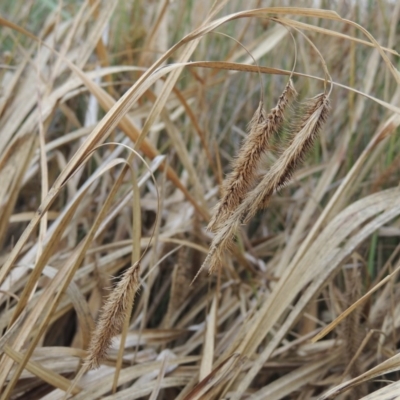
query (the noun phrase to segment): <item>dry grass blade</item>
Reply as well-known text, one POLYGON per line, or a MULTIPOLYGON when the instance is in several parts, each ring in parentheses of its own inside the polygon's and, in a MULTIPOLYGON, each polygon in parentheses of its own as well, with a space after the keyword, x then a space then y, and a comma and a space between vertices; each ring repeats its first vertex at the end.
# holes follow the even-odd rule
MULTIPOLYGON (((362 370, 361 362, 359 357, 364 347, 367 342, 364 342, 365 337, 363 326, 361 320, 361 309, 358 309, 345 320, 343 327, 343 334, 342 339, 344 343, 343 356, 345 358, 347 366, 343 374, 344 381, 347 377, 354 378, 361 374, 362 370)), ((346 299, 349 305, 358 300, 361 295, 361 275, 356 267, 354 267, 350 270, 345 271, 346 275, 346 299)), ((364 385, 355 387, 351 395, 361 398, 366 394, 364 385)), ((369 332, 371 337, 373 332, 369 332)))
POLYGON ((32 136, 26 136, 14 141, 0 162, 0 180, 2 183, 0 190, 0 204, 2 217, 0 223, 0 244, 2 243, 7 230, 8 221, 16 202, 18 192, 16 189, 21 183, 24 174, 29 165, 29 161, 33 155, 33 151, 37 143, 36 139, 32 136))
POLYGON ((384 374, 400 370, 400 354, 397 354, 373 368, 359 376, 351 380, 337 386, 328 391, 324 395, 320 396, 318 400, 326 400, 336 398, 340 394, 362 383, 384 374))
POLYGON ((397 381, 378 390, 366 396, 359 400, 399 400, 400 398, 400 381, 397 381))
POLYGON ((360 298, 356 301, 347 309, 343 312, 328 325, 319 333, 311 340, 316 343, 317 341, 322 339, 355 310, 366 301, 367 301, 372 294, 389 282, 400 272, 400 264, 394 271, 383 279, 376 285, 360 298))
POLYGON ((294 390, 300 388, 316 378, 329 369, 332 362, 333 361, 338 358, 338 354, 333 354, 321 361, 311 362, 304 366, 299 368, 268 385, 250 396, 250 400, 262 400, 266 399, 271 400, 278 400, 284 398, 294 390))
MULTIPOLYGON (((323 82, 327 79, 304 73, 282 69, 269 67, 259 67, 252 65, 232 62, 212 61, 198 61, 196 62, 192 62, 187 64, 188 67, 199 67, 234 71, 238 71, 269 74, 305 77, 323 82)), ((375 97, 356 89, 353 87, 342 84, 335 81, 329 81, 326 83, 329 83, 340 88, 343 88, 349 91, 363 96, 400 115, 400 108, 393 104, 375 97)))
POLYGON ((128 310, 140 285, 139 272, 140 274, 140 264, 136 263, 130 267, 125 271, 117 285, 107 300, 102 311, 95 331, 91 340, 85 364, 88 369, 98 368, 101 362, 104 358, 111 344, 113 337, 120 333, 126 317, 126 310, 128 310))
MULTIPOLYGON (((42 379, 46 382, 65 391, 70 387, 71 381, 64 377, 48 369, 33 361, 29 361, 26 368, 29 372, 42 379)), ((5 354, 6 354, 17 362, 19 362, 23 359, 23 355, 6 345, 5 348, 5 354)), ((79 387, 75 387, 72 391, 73 395, 79 393, 82 389, 79 387)))
POLYGON ((222 197, 220 201, 217 205, 213 216, 208 226, 211 231, 216 231, 225 222, 246 196, 247 192, 253 185, 256 179, 256 174, 259 162, 262 155, 268 148, 271 137, 279 132, 283 123, 285 110, 297 95, 296 91, 291 80, 290 80, 286 86, 276 105, 267 116, 262 101, 260 103, 248 127, 248 133, 236 158, 232 166, 233 171, 231 172, 223 183, 221 189, 222 197))
MULTIPOLYGON (((321 33, 327 35, 331 35, 342 39, 349 40, 371 47, 375 47, 375 44, 373 43, 338 32, 316 26, 298 21, 282 17, 277 19, 290 26, 296 27, 303 30, 307 30, 316 32, 321 33)), ((383 50, 394 55, 399 56, 398 52, 390 48, 382 47, 382 51, 383 50)))
POLYGON ((196 400, 204 398, 203 396, 212 389, 218 388, 221 385, 240 368, 241 364, 243 360, 240 355, 240 354, 236 353, 231 355, 228 359, 223 362, 218 366, 207 376, 200 382, 195 387, 183 400, 196 400))
POLYGON ((214 295, 211 306, 207 322, 207 326, 204 343, 202 358, 199 375, 199 379, 202 380, 211 373, 214 358, 215 344, 216 326, 215 324, 216 320, 216 316, 217 304, 218 300, 217 295, 214 295))

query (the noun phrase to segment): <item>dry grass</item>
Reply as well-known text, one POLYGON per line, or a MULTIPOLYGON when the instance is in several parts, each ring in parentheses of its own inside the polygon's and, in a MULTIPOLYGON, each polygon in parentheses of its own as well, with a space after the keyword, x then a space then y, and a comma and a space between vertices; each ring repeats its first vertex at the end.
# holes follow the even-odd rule
POLYGON ((0 104, 0 399, 237 399, 398 399, 399 384, 400 282, 398 276, 400 257, 399 152, 400 98, 398 64, 400 2, 298 2, 246 1, 140 1, 27 2, 19 0, 1 3, 0 104), (201 273, 203 265, 216 273, 201 273))

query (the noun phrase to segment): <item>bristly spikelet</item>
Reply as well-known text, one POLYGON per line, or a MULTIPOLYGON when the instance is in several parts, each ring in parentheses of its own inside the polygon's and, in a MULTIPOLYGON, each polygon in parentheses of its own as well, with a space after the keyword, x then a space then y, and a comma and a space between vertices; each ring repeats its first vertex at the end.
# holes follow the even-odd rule
POLYGON ((265 123, 267 116, 261 101, 248 126, 248 135, 244 140, 237 156, 232 164, 232 172, 227 176, 222 185, 221 190, 221 198, 216 206, 215 211, 209 223, 208 228, 211 231, 215 231, 221 223, 231 211, 235 209, 247 191, 247 185, 251 183, 251 176, 249 176, 251 169, 251 165, 255 160, 257 156, 254 150, 260 143, 260 139, 264 138, 264 142, 269 139, 264 134, 265 123))
MULTIPOLYGON (((239 226, 238 222, 237 224, 238 219, 231 216, 229 219, 219 226, 218 230, 215 235, 211 244, 209 252, 206 258, 193 280, 195 281, 204 267, 208 266, 209 270, 209 274, 221 267, 223 258, 224 251, 229 249, 232 246, 235 234, 239 226)), ((237 212, 235 211, 233 215, 237 212)))
MULTIPOLYGON (((362 374, 362 364, 357 356, 357 353, 360 349, 364 337, 363 328, 361 321, 361 315, 362 311, 360 307, 357 307, 344 321, 341 332, 344 344, 343 349, 343 357, 346 362, 346 371, 352 379, 362 374)), ((362 279, 360 271, 357 267, 353 267, 352 270, 344 269, 346 290, 345 297, 347 301, 346 307, 350 306, 358 300, 361 296, 361 288, 362 279)), ((354 395, 360 398, 366 395, 365 390, 365 386, 356 386, 353 390, 354 395)))
POLYGON ((232 171, 225 180, 221 189, 222 198, 217 205, 213 216, 208 226, 208 230, 216 232, 218 228, 240 204, 245 197, 249 189, 253 186, 256 179, 256 171, 262 154, 267 150, 271 137, 279 131, 282 126, 284 119, 284 112, 290 102, 296 97, 297 93, 290 79, 277 103, 276 107, 272 109, 267 116, 262 102, 260 103, 249 125, 248 130, 249 134, 245 139, 239 152, 232 166, 232 171))
POLYGON ((289 145, 271 168, 266 175, 254 189, 248 193, 239 206, 229 214, 227 219, 222 222, 219 226, 211 244, 209 253, 202 267, 209 265, 210 272, 220 265, 223 253, 226 250, 232 245, 235 233, 242 222, 246 221, 253 216, 261 208, 267 205, 273 193, 282 187, 291 177, 296 167, 304 158, 306 153, 312 146, 320 131, 323 124, 327 118, 329 107, 329 101, 327 95, 321 94, 308 101, 303 116, 299 121, 293 135, 289 145))
POLYGON ((283 152, 279 158, 259 184, 248 196, 242 209, 241 218, 241 222, 246 221, 253 216, 258 210, 267 206, 273 193, 283 187, 290 179, 298 165, 303 161, 307 152, 313 145, 321 129, 327 118, 329 109, 329 100, 326 94, 320 94, 307 102, 303 110, 303 114, 293 129, 292 137, 288 147, 283 152))
POLYGON ((121 332, 127 312, 140 285, 139 276, 140 264, 136 263, 125 271, 121 279, 108 298, 104 306, 95 331, 92 336, 88 351, 88 355, 86 359, 85 364, 88 369, 98 368, 101 360, 105 358, 107 352, 111 344, 112 338, 121 332))
POLYGON ((294 123, 291 129, 292 134, 288 145, 293 147, 293 151, 297 151, 297 156, 293 155, 293 164, 288 165, 287 170, 289 175, 283 177, 283 181, 278 184, 277 190, 284 186, 290 179, 297 166, 304 161, 304 158, 308 151, 313 147, 314 143, 327 119, 329 111, 329 99, 326 94, 322 93, 309 100, 304 101, 300 108, 301 115, 298 118, 294 123), (309 131, 305 129, 309 127, 309 131))

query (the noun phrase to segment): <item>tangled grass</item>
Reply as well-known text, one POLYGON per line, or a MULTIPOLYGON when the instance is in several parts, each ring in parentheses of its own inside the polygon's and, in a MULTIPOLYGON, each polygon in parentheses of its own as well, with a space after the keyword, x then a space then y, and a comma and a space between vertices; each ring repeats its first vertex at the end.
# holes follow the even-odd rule
POLYGON ((399 38, 400 2, 284 1, 245 2, 237 0, 203 1, 27 1, 1 2, 0 122, 0 400, 11 399, 252 399, 398 399, 400 360, 399 349, 400 317, 399 242, 400 92, 399 55, 395 49, 399 38))

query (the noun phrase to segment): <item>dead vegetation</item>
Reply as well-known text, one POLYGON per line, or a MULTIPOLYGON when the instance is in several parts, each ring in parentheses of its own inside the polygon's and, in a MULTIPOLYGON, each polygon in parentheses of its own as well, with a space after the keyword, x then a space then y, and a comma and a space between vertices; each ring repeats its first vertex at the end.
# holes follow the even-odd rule
POLYGON ((139 1, 27 2, 18 0, 1 3, 0 120, 0 399, 240 399, 398 399, 400 360, 397 335, 400 331, 399 238, 400 234, 399 173, 400 78, 398 52, 400 2, 294 2, 255 1, 250 5, 241 1, 139 1))

